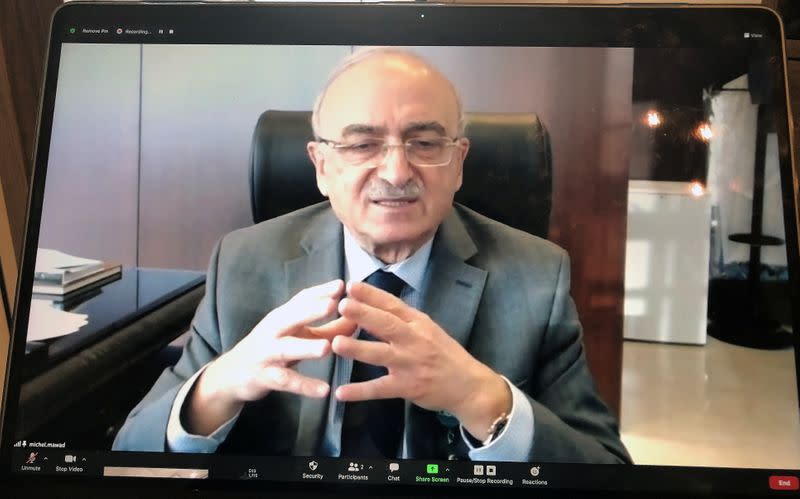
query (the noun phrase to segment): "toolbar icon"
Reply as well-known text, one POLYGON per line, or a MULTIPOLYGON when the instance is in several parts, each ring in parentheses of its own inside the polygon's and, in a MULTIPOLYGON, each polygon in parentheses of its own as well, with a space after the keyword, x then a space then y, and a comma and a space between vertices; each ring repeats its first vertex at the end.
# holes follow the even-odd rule
POLYGON ((489 476, 496 476, 496 465, 486 465, 486 475, 489 476))
POLYGON ((427 464, 426 469, 427 474, 438 474, 439 470, 438 464, 427 464))
POLYGON ((473 466, 473 474, 476 476, 482 476, 484 473, 484 465, 480 464, 477 464, 473 466))
POLYGON ((388 467, 390 472, 395 472, 399 470, 399 463, 393 462, 391 463, 389 463, 388 467))
POLYGON ((27 460, 26 459, 26 464, 31 464, 35 463, 36 460, 38 455, 38 452, 31 452, 27 460))
POLYGON ((318 462, 311 460, 308 464, 308 466, 311 471, 315 471, 318 467, 318 462))

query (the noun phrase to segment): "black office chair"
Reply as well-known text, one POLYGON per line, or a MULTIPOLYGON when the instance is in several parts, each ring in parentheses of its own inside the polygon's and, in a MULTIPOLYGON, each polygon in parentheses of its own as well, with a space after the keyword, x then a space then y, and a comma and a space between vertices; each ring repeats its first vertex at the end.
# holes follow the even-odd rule
MULTIPOLYGON (((549 136, 537 116, 531 113, 473 113, 467 115, 466 135, 470 140, 471 146, 464 165, 463 187, 456 193, 455 200, 484 215, 511 226, 544 238, 548 236, 552 189, 552 166, 549 136)), ((251 206, 254 224, 324 200, 317 188, 313 166, 306 152, 306 143, 313 138, 309 112, 267 110, 260 116, 254 130, 250 159, 250 178, 251 206)))

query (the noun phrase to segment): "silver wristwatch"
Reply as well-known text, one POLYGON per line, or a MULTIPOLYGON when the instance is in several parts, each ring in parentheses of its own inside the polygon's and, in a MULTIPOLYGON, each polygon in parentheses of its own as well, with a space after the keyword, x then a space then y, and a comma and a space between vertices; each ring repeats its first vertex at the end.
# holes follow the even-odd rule
POLYGON ((489 445, 492 442, 500 435, 507 424, 510 416, 504 412, 496 419, 493 422, 487 431, 487 437, 482 443, 483 446, 489 445))

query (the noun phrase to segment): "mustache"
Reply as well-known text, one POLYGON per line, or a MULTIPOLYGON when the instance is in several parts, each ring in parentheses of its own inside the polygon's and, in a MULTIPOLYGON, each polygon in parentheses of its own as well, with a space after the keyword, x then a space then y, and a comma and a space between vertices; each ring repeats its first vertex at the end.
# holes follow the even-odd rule
POLYGON ((382 179, 374 179, 367 187, 367 194, 370 200, 390 200, 416 198, 420 197, 424 192, 424 188, 416 180, 412 180, 400 187, 394 185, 382 179))

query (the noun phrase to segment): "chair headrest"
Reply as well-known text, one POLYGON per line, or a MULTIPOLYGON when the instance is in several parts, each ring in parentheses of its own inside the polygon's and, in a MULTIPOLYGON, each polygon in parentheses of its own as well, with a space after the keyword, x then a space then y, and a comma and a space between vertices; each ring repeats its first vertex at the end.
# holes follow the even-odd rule
MULTIPOLYGON (((470 149, 464 164, 464 176, 462 188, 455 195, 456 201, 488 217, 538 236, 547 237, 551 207, 552 179, 552 164, 549 138, 546 130, 536 115, 531 113, 472 113, 467 115, 466 137, 470 138, 470 149)), ((250 179, 251 205, 254 224, 324 200, 317 188, 314 168, 306 152, 306 145, 313 137, 309 112, 267 110, 260 116, 254 130, 250 159, 250 179)))

